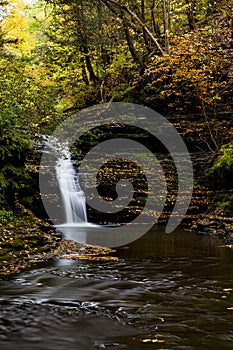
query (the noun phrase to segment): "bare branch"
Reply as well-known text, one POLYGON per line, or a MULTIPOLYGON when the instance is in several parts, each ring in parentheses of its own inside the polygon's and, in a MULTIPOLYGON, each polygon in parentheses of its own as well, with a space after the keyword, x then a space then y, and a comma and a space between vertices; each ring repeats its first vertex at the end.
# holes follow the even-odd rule
POLYGON ((146 25, 146 24, 142 22, 142 21, 135 13, 130 10, 127 6, 119 4, 117 1, 113 0, 102 0, 105 5, 109 7, 109 3, 110 3, 123 10, 129 14, 143 29, 145 31, 152 41, 157 47, 161 54, 164 55, 164 51, 157 40, 154 36, 150 31, 146 25))

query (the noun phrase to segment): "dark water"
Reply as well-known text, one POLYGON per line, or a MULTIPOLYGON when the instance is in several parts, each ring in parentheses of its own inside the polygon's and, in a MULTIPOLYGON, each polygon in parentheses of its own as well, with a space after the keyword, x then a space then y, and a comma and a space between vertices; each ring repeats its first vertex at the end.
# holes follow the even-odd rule
POLYGON ((233 310, 227 309, 233 307, 233 253, 225 248, 219 247, 220 243, 213 238, 200 236, 180 230, 168 235, 158 228, 140 240, 117 253, 120 261, 100 262, 76 261, 63 260, 20 275, 8 281, 0 281, 0 349, 28 349, 37 350, 41 349, 58 350, 126 349, 131 350, 169 349, 182 350, 233 349, 233 310))

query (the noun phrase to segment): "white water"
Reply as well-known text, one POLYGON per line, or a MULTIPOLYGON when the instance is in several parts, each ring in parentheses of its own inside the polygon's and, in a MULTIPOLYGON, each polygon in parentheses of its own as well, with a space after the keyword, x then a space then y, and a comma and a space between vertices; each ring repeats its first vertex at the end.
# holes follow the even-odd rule
POLYGON ((62 215, 58 221, 57 214, 56 216, 55 226, 58 231, 62 233, 63 238, 81 243, 99 245, 99 240, 98 235, 100 226, 95 224, 89 223, 87 219, 86 201, 86 197, 79 184, 79 175, 74 166, 74 163, 72 159, 68 144, 59 142, 57 139, 51 136, 47 136, 43 138, 45 147, 44 152, 50 155, 46 164, 52 164, 56 177, 59 190, 59 195, 56 190, 56 196, 58 195, 60 201, 57 201, 57 206, 62 208, 62 215))
POLYGON ((73 224, 78 223, 87 222, 87 218, 85 198, 84 192, 80 188, 78 175, 75 170, 71 157, 71 155, 68 148, 66 146, 63 151, 63 155, 58 159, 57 164, 55 168, 58 182, 62 198, 63 205, 65 214, 65 223, 69 224, 73 224))
POLYGON ((55 138, 49 137, 46 141, 47 147, 55 153, 57 157, 55 168, 57 180, 61 195, 63 209, 64 211, 64 221, 63 225, 70 226, 74 226, 79 224, 83 224, 87 223, 87 219, 86 202, 85 195, 81 188, 79 184, 79 177, 74 167, 69 148, 66 144, 60 144, 55 138))

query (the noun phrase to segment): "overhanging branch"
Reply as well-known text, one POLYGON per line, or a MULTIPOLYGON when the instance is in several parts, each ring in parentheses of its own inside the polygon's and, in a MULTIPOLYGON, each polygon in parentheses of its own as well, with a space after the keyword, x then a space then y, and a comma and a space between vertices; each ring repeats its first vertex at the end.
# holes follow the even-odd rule
POLYGON ((146 24, 142 22, 142 21, 135 13, 130 10, 127 6, 119 4, 117 1, 113 0, 100 0, 109 8, 113 7, 111 5, 111 4, 126 12, 140 25, 150 38, 152 41, 156 46, 162 55, 165 53, 161 46, 157 40, 148 28, 146 24))

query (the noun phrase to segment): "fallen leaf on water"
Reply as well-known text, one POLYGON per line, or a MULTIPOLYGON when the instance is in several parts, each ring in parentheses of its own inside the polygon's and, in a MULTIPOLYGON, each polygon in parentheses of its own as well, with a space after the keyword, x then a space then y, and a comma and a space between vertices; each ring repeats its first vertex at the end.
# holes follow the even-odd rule
POLYGON ((156 343, 163 343, 166 341, 164 340, 160 339, 162 340, 155 338, 157 339, 151 339, 150 338, 141 340, 143 343, 149 343, 147 342, 156 343))

